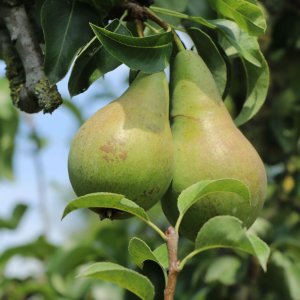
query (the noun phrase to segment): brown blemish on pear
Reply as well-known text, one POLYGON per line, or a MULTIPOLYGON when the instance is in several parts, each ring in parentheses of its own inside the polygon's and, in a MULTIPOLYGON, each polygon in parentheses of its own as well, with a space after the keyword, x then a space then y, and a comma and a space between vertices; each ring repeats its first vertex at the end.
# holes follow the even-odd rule
MULTIPOLYGON (((139 74, 132 84, 123 95, 94 114, 79 130, 72 143, 69 155, 68 167, 70 180, 75 192, 79 196, 95 192, 109 192, 122 194, 147 210, 160 200, 171 182, 173 170, 173 152, 172 137, 169 122, 169 103, 168 84, 164 72, 153 74, 139 74)), ((127 216, 118 211, 108 212, 104 209, 93 209, 104 217, 117 218, 127 216)))

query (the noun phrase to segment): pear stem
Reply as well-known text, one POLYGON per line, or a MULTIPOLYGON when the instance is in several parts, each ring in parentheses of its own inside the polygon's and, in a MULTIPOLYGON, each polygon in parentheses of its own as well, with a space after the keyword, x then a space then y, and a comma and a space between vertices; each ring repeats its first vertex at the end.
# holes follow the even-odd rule
POLYGON ((154 13, 151 9, 145 7, 145 11, 147 12, 147 17, 151 20, 157 24, 165 30, 168 31, 171 29, 173 36, 175 43, 179 51, 185 50, 185 48, 183 44, 177 34, 175 30, 170 28, 172 27, 171 26, 154 13))
POLYGON ((178 232, 173 228, 175 227, 170 226, 165 233, 167 238, 167 246, 168 250, 169 266, 168 275, 166 289, 165 287, 164 294, 164 300, 173 300, 174 298, 177 280, 178 275, 180 270, 179 267, 180 262, 179 261, 177 257, 178 241, 178 237, 179 239, 178 232))
POLYGON ((139 37, 144 37, 144 25, 142 21, 137 19, 136 22, 136 29, 139 37))

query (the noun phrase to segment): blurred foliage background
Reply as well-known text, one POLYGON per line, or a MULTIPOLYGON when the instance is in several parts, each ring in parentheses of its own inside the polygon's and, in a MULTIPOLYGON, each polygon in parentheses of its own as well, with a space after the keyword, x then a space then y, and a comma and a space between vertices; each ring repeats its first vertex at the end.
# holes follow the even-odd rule
MULTIPOLYGON (((269 179, 268 197, 261 215, 251 229, 269 244, 272 250, 267 272, 263 273, 255 259, 233 251, 223 250, 206 252, 194 259, 194 263, 187 266, 180 275, 176 293, 179 300, 225 299, 248 300, 252 299, 277 300, 300 300, 300 83, 300 2, 293 0, 261 0, 267 16, 268 30, 260 39, 260 43, 270 67, 271 83, 266 103, 254 119, 240 128, 257 149, 266 165, 269 179)), ((73 226, 65 240, 59 242, 53 242, 44 234, 27 243, 5 248, 0 255, 0 300, 47 299, 75 300, 84 299, 111 300, 136 299, 133 295, 107 283, 91 280, 76 278, 77 271, 88 263, 107 260, 135 268, 127 253, 128 239, 133 236, 142 237, 151 247, 157 247, 160 243, 159 237, 136 219, 112 222, 108 221, 100 222, 94 214, 85 210, 71 219, 73 226), (17 272, 8 272, 8 266, 15 257, 32 260, 39 266, 38 271, 27 272, 24 276, 17 276, 17 272)), ((20 150, 15 140, 20 128, 20 122, 26 122, 30 133, 26 135, 32 146, 31 154, 38 170, 41 165, 38 161, 39 153, 48 146, 46 136, 40 136, 39 131, 34 125, 34 117, 25 116, 14 109, 10 102, 7 80, 0 78, 0 181, 15 180, 15 172, 14 157, 20 150)), ((20 202, 12 209, 10 217, 3 217, 0 211, 0 230, 13 236, 31 207, 20 202)), ((92 98, 79 108, 67 99, 63 107, 74 117, 77 128, 85 118, 84 111, 96 101, 92 98)), ((232 114, 238 111, 242 104, 240 80, 236 79, 229 99, 227 103, 232 114)), ((149 263, 145 265, 144 271, 154 281, 157 291, 156 299, 162 299, 162 289, 163 277, 159 270, 149 263)), ((214 16, 204 1, 190 1, 188 8, 195 15, 214 16)), ((151 210, 152 218, 163 228, 167 228, 167 222, 158 205, 151 210)), ((63 205, 73 197, 70 186, 60 187, 57 196, 63 205)), ((179 252, 184 252, 193 246, 189 241, 182 239, 179 252)), ((39 182, 39 196, 43 197, 44 190, 48 183, 39 182)), ((47 207, 42 205, 39 213, 47 215, 47 207)), ((232 73, 239 74, 239 67, 238 63, 232 73)), ((106 85, 105 81, 100 80, 97 85, 106 85)), ((107 99, 108 95, 104 94, 97 97, 107 99)), ((0 193, 0 208, 4 200, 0 193)), ((47 172, 47 165, 42 172, 47 172)), ((16 269, 23 269, 21 264, 16 269)), ((60 130, 64 130, 63 123, 60 130)))

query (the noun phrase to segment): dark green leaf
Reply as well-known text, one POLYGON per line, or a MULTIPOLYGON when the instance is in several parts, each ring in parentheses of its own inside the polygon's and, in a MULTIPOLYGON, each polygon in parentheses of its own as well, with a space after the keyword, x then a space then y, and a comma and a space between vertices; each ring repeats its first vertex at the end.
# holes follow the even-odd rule
MULTIPOLYGON (((85 91, 93 82, 106 73, 113 70, 119 66, 121 62, 113 57, 105 50, 103 46, 95 36, 78 54, 75 60, 70 77, 68 85, 71 96, 73 96, 85 91)), ((113 31, 120 34, 130 36, 131 32, 123 25, 117 20, 113 20, 106 28, 108 30, 113 31)))
POLYGON ((224 95, 226 89, 227 83, 227 68, 226 63, 223 57, 218 48, 214 42, 210 37, 210 36, 200 29, 193 27, 192 28, 188 28, 188 32, 192 39, 196 47, 199 54, 202 58, 210 70, 213 76, 218 88, 220 95, 224 95))
POLYGON ((209 0, 212 7, 216 12, 226 17, 234 20, 240 27, 251 35, 257 36, 263 34, 266 29, 266 22, 262 11, 260 7, 254 4, 244 0, 209 0))
POLYGON ((274 289, 280 292, 284 291, 288 294, 285 296, 291 298, 289 299, 297 300, 299 296, 300 290, 299 282, 300 274, 300 262, 298 261, 296 262, 292 260, 286 255, 279 251, 275 250, 272 254, 270 261, 270 268, 276 273, 274 274, 277 285, 274 289))
POLYGON ((77 1, 59 0, 46 0, 42 8, 41 19, 44 33, 46 46, 45 53, 45 71, 51 82, 56 83, 65 76, 77 51, 92 38, 93 34, 89 26, 89 22, 97 23, 99 17, 96 11, 86 4, 77 1))
POLYGON ((70 202, 66 207, 63 214, 63 218, 71 212, 77 209, 82 208, 106 208, 115 209, 129 213, 137 217, 146 222, 150 221, 149 220, 148 216, 143 208, 142 208, 135 203, 130 200, 126 199, 123 195, 110 193, 91 193, 93 194, 88 194, 78 198, 70 202))
POLYGON ((239 280, 238 275, 239 270, 241 267, 241 261, 237 257, 231 256, 224 256, 220 257, 217 257, 209 266, 205 275, 204 281, 207 283, 211 283, 218 282, 224 285, 231 285, 235 284, 239 280))
POLYGON ((132 270, 123 267, 117 264, 112 263, 108 262, 100 262, 94 264, 90 266, 78 276, 83 277, 90 277, 111 282, 117 285, 130 291, 138 296, 142 299, 147 300, 153 300, 154 296, 154 287, 148 278, 132 270))
POLYGON ((97 37, 103 45, 106 50, 114 57, 132 69, 136 70, 140 70, 146 73, 152 73, 160 71, 167 67, 172 51, 172 34, 170 31, 155 35, 149 36, 143 38, 135 37, 131 37, 115 33, 94 25, 91 25, 97 37))

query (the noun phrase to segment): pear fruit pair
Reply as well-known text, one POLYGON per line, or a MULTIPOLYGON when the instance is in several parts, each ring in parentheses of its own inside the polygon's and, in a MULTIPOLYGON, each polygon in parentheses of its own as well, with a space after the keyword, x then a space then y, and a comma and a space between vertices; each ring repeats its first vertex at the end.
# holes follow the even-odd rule
MULTIPOLYGON (((232 215, 238 217, 248 227, 254 222, 263 204, 266 192, 266 174, 262 161, 253 147, 236 127, 224 105, 210 71, 200 57, 194 52, 185 50, 179 52, 175 59, 172 75, 172 135, 169 123, 169 100, 167 80, 163 72, 148 75, 140 73, 125 93, 118 99, 100 110, 82 126, 73 141, 69 156, 69 174, 72 185, 78 196, 96 192, 110 192, 122 194, 147 210, 163 197, 162 206, 165 214, 173 226, 178 216, 177 198, 182 190, 201 180, 231 178, 240 180, 248 186, 251 196, 250 204, 235 194, 227 192, 210 194, 190 208, 183 219, 180 230, 187 238, 194 239, 201 226, 209 219, 217 215, 232 215)), ((116 210, 112 217, 117 218, 125 217, 116 210)), ((99 212, 105 216, 105 211, 99 212)))
POLYGON ((238 179, 248 186, 251 197, 250 203, 235 194, 227 192, 212 193, 191 207, 183 218, 180 228, 182 234, 190 239, 194 240, 199 230, 207 220, 217 215, 233 215, 242 220, 247 227, 251 226, 257 217, 258 213, 262 207, 266 193, 267 184, 265 168, 256 150, 236 127, 222 100, 212 75, 202 59, 194 52, 185 50, 178 53, 175 59, 172 76, 172 105, 171 116, 175 164, 172 183, 162 202, 162 206, 165 214, 173 225, 178 217, 177 198, 182 190, 199 181, 203 180, 227 178, 238 179))
MULTIPOLYGON (((173 156, 172 137, 169 122, 169 93, 167 80, 164 72, 149 74, 140 73, 123 95, 97 112, 82 125, 72 143, 69 155, 68 166, 70 180, 75 193, 79 196, 95 192, 107 192, 118 193, 123 195, 145 209, 149 209, 162 198, 171 182, 173 171, 173 156)), ((118 218, 129 217, 118 211, 108 211, 97 211, 103 217, 118 218)))

